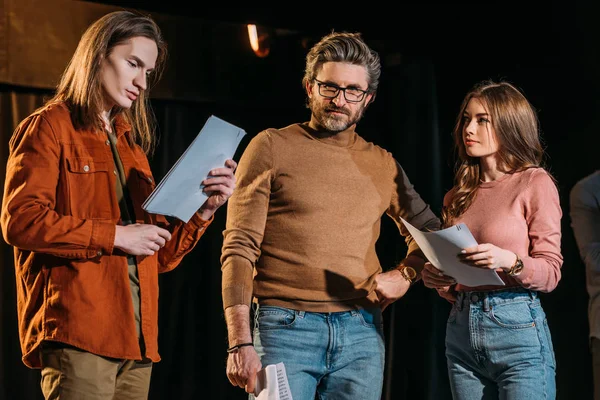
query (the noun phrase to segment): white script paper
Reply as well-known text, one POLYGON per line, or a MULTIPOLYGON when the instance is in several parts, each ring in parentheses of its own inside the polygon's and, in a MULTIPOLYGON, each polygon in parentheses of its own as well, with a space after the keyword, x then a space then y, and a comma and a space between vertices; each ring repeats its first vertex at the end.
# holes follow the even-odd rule
POLYGON ((467 226, 463 223, 442 230, 430 232, 422 232, 401 218, 402 222, 415 240, 424 254, 431 264, 448 276, 452 277, 459 283, 470 287, 486 285, 504 285, 504 283, 494 270, 473 267, 460 261, 457 256, 462 249, 478 245, 467 226))
POLYGON ((254 392, 256 400, 293 400, 290 389, 284 364, 282 363, 268 365, 262 369, 257 374, 257 378, 254 392))
POLYGON ((143 209, 150 213, 172 216, 186 223, 209 197, 202 191, 203 187, 200 183, 207 177, 211 169, 223 167, 226 159, 232 159, 239 144, 246 132, 240 128, 214 116, 210 116, 200 132, 142 205, 143 209))

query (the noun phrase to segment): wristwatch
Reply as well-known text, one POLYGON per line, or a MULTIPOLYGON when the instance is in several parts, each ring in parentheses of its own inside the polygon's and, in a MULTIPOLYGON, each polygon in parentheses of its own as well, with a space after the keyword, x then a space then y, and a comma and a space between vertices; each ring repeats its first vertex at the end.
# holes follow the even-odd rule
POLYGON ((510 276, 516 276, 520 274, 522 272, 524 265, 522 261, 519 257, 520 256, 516 255, 516 260, 515 262, 507 273, 510 276))
POLYGON ((403 265, 399 270, 401 274, 405 279, 409 281, 410 285, 414 283, 417 277, 417 273, 416 273, 415 269, 409 266, 403 265))

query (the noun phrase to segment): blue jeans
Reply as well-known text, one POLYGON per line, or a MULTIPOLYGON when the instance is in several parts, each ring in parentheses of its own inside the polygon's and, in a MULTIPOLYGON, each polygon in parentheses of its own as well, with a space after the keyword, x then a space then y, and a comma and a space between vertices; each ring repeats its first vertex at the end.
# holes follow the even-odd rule
POLYGON ((499 399, 520 400, 555 399, 556 392, 555 381, 555 360, 551 337, 545 314, 536 293, 522 288, 513 288, 497 291, 459 293, 458 298, 452 309, 447 323, 446 342, 446 355, 450 382, 453 398, 462 400, 499 399))
POLYGON ((284 362, 293 400, 314 400, 317 394, 319 399, 343 399, 380 400, 382 391, 385 349, 381 309, 357 310, 342 312, 324 313, 306 312, 271 306, 259 306, 255 314, 254 345, 263 365, 284 362))

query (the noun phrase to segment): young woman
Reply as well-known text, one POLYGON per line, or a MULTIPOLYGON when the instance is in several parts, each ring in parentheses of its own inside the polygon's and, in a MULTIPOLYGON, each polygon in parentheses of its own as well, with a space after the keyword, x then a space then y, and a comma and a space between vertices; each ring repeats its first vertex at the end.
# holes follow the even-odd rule
POLYGON ((459 284, 427 262, 422 276, 425 286, 436 289, 440 295, 453 303, 446 330, 446 355, 452 394, 455 399, 555 399, 555 360, 548 324, 537 293, 553 291, 561 277, 562 256, 560 251, 562 214, 557 189, 552 177, 541 165, 543 154, 535 111, 520 91, 509 83, 485 81, 475 86, 464 98, 454 132, 459 161, 454 186, 445 196, 442 217, 446 227, 465 222, 479 244, 462 250, 458 257, 472 267, 496 270, 506 285, 500 286, 467 287, 459 284))

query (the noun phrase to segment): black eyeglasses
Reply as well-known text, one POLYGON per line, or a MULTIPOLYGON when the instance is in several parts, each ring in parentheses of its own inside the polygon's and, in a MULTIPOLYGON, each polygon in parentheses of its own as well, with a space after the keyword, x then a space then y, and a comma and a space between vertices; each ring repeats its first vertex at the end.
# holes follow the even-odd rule
POLYGON ((347 102, 352 103, 356 103, 362 101, 369 90, 364 90, 352 87, 341 87, 331 83, 327 83, 314 79, 317 83, 318 87, 318 91, 321 96, 327 98, 336 98, 340 91, 344 92, 344 97, 347 102))

